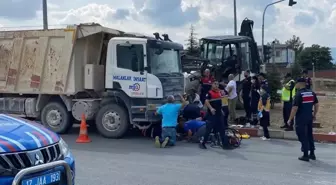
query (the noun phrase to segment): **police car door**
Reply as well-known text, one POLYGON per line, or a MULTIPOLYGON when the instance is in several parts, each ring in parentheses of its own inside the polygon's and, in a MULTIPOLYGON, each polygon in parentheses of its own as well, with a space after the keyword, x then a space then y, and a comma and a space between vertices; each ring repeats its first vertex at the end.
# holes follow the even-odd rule
POLYGON ((146 43, 144 39, 140 39, 124 40, 121 39, 115 42, 116 54, 115 56, 116 60, 116 65, 114 65, 113 74, 113 84, 118 83, 123 91, 130 97, 135 98, 143 98, 147 97, 147 90, 146 85, 147 77, 147 73, 144 69, 144 66, 147 66, 146 53, 146 43))

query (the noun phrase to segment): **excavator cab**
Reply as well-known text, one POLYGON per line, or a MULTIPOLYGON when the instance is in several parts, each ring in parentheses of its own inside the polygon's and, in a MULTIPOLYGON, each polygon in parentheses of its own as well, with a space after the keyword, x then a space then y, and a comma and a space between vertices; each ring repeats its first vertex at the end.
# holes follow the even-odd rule
POLYGON ((231 73, 236 75, 241 73, 241 72, 252 68, 251 59, 251 54, 249 44, 251 40, 249 37, 243 36, 211 36, 200 39, 201 56, 209 60, 211 65, 213 66, 212 71, 214 75, 217 80, 221 80, 226 77, 231 73))

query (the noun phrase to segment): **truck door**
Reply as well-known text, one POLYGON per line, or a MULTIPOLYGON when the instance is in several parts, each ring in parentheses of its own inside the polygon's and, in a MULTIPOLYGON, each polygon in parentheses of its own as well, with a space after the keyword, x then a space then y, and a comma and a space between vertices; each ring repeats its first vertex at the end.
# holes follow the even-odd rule
POLYGON ((112 68, 113 68, 112 72, 113 78, 113 88, 119 88, 117 86, 123 90, 128 96, 135 98, 147 98, 147 73, 144 69, 144 66, 147 66, 146 53, 146 43, 139 41, 133 41, 117 40, 113 45, 115 53, 114 58, 117 60, 113 60, 115 63, 112 68))

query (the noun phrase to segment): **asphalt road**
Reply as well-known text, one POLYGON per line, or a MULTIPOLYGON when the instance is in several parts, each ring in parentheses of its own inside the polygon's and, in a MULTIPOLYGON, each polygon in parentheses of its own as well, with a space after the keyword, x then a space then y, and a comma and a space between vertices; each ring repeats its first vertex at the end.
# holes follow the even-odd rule
POLYGON ((173 148, 157 149, 150 139, 134 137, 117 140, 103 138, 95 134, 90 134, 92 142, 88 144, 79 144, 75 143, 77 133, 62 136, 70 146, 72 151, 76 158, 76 184, 79 185, 221 185, 225 184, 230 185, 311 185, 329 185, 336 184, 336 145, 332 144, 317 144, 317 149, 316 153, 318 160, 307 163, 296 159, 300 154, 299 142, 280 140, 262 141, 256 138, 244 140, 240 148, 230 151, 224 151, 220 149, 210 148, 206 151, 199 149, 197 145, 183 142, 179 142, 177 146, 173 148))

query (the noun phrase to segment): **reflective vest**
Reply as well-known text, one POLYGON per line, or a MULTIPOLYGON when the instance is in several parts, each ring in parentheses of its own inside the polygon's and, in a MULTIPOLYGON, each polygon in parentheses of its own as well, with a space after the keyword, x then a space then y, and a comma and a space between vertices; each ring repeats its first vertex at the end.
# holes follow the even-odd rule
POLYGON ((292 81, 293 83, 296 81, 292 80, 291 80, 286 84, 285 85, 282 89, 282 98, 281 96, 282 101, 286 101, 286 102, 291 100, 291 98, 293 98, 295 96, 296 90, 294 87, 292 90, 292 92, 285 87, 290 87, 292 81), (290 97, 290 93, 292 93, 292 97, 290 97))

